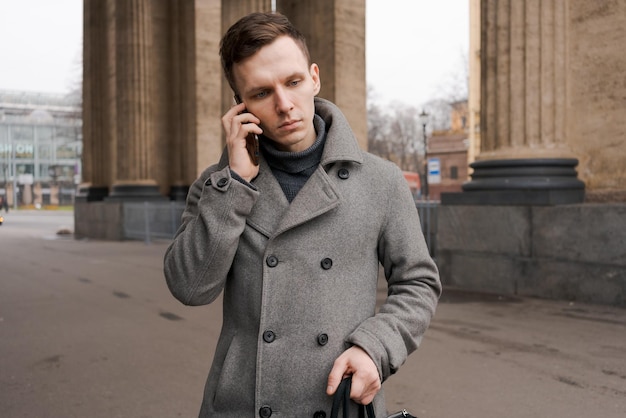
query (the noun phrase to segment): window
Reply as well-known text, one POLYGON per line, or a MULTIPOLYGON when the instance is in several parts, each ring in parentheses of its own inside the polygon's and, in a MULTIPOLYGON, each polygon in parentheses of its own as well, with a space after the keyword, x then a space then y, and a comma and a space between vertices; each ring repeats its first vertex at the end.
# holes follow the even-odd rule
POLYGON ((451 166, 450 169, 450 178, 453 179, 458 179, 458 167, 456 166, 451 166))
POLYGON ((49 143, 39 143, 38 148, 38 158, 44 160, 48 160, 52 158, 52 145, 49 143))
POLYGON ((57 143, 56 152, 56 159, 69 159, 78 158, 80 154, 81 143, 77 142, 67 142, 62 144, 57 143))
POLYGON ((36 130, 36 134, 38 142, 39 141, 48 141, 52 139, 53 137, 53 128, 50 126, 39 126, 35 128, 36 130))
POLYGON ((11 137, 12 141, 34 141, 34 131, 32 126, 15 125, 11 127, 11 137))

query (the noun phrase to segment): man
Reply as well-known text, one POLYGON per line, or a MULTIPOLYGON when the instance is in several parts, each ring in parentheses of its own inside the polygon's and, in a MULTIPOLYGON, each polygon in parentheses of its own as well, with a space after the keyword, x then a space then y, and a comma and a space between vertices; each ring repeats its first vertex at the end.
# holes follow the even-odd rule
POLYGON ((331 396, 344 376, 353 375, 351 398, 362 405, 373 401, 377 416, 386 417, 381 382, 394 373, 419 344, 435 310, 441 290, 437 269, 426 248, 414 202, 400 170, 393 164, 361 151, 346 119, 334 104, 315 97, 321 89, 318 65, 311 63, 304 38, 283 15, 255 13, 239 20, 224 35, 220 48, 223 70, 240 104, 234 106, 221 118, 226 137, 226 150, 219 162, 205 170, 190 188, 181 228, 165 254, 164 269, 169 288, 175 297, 187 305, 209 304, 223 292, 223 326, 206 386, 200 417, 322 417, 330 416, 331 396), (387 299, 376 314, 376 296, 379 261, 384 268, 389 290, 387 299), (246 147, 246 138, 250 133, 258 135, 261 149, 259 166, 253 163, 246 147))

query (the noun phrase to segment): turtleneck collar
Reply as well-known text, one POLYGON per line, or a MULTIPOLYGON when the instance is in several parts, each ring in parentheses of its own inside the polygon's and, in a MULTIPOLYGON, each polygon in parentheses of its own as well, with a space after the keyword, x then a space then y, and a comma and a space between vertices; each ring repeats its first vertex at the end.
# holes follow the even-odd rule
POLYGON ((276 169, 289 173, 297 173, 319 165, 323 152, 326 138, 326 125, 323 119, 315 113, 313 121, 317 136, 315 141, 308 149, 298 152, 288 152, 277 149, 273 141, 262 135, 259 142, 261 150, 270 167, 276 169))

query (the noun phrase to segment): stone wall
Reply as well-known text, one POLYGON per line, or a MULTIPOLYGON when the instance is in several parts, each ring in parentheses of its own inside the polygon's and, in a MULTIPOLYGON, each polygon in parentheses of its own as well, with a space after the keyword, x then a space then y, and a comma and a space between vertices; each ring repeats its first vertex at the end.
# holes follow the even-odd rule
POLYGON ((626 306, 626 204, 578 204, 554 206, 471 206, 443 205, 439 207, 438 226, 437 259, 444 285, 477 291, 508 295, 528 296, 621 306, 626 306))
POLYGON ((76 239, 85 239, 83 238, 106 240, 120 241, 124 239, 123 233, 122 210, 122 202, 108 202, 100 201, 96 202, 76 201, 74 211, 74 235, 76 239))

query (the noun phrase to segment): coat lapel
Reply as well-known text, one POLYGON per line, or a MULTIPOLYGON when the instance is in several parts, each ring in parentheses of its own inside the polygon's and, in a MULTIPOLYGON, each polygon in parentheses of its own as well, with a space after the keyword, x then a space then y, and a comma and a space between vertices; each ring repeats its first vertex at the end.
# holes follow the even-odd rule
POLYGON ((297 195, 282 217, 273 235, 275 236, 304 223, 329 211, 339 205, 341 199, 340 195, 323 168, 320 165, 311 176, 297 195))
POLYGON ((259 199, 255 204, 248 218, 247 222, 250 226, 268 237, 275 236, 318 216, 336 207, 340 202, 340 195, 321 166, 313 173, 291 204, 287 200, 281 188, 266 162, 261 158, 261 169, 253 184, 260 190, 259 199))
POLYGON ((268 237, 272 236, 277 228, 285 212, 289 209, 290 205, 281 188, 278 182, 273 175, 269 166, 261 155, 260 162, 260 168, 258 176, 252 181, 259 191, 259 197, 252 210, 246 222, 252 227, 268 237))

